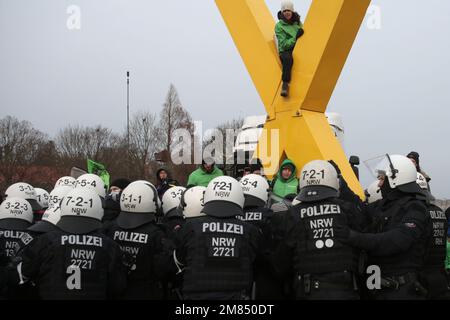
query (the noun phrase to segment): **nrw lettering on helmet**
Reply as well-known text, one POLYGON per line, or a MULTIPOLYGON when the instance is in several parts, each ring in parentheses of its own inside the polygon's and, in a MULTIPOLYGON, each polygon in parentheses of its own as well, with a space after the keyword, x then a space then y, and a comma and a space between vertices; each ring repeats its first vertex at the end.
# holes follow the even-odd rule
POLYGON ((230 196, 232 189, 232 182, 228 183, 224 181, 220 181, 216 182, 213 182, 213 189, 217 197, 225 198, 230 196))
POLYGON ((302 172, 302 179, 307 181, 306 182, 307 186, 314 185, 321 185, 321 181, 325 179, 325 170, 317 171, 313 169, 311 170, 307 170, 302 172))

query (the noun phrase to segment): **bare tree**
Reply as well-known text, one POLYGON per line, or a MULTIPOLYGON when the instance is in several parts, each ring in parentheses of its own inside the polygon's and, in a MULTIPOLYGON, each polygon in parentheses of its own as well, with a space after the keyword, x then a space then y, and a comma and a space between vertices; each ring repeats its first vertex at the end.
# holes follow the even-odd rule
POLYGON ((47 140, 46 135, 36 129, 34 129, 31 123, 27 121, 20 121, 12 116, 8 116, 0 120, 0 170, 4 180, 4 184, 9 185, 15 180, 19 180, 24 176, 27 166, 31 165, 37 158, 40 150, 47 140))
POLYGON ((140 112, 133 115, 130 125, 130 156, 132 164, 132 167, 137 167, 139 176, 144 178, 146 175, 146 169, 150 161, 154 159, 154 155, 161 146, 160 130, 159 129, 156 116, 150 112, 140 112))
POLYGON ((100 126, 93 127, 70 126, 60 130, 56 138, 56 146, 58 151, 62 157, 75 159, 84 158, 100 159, 104 150, 114 147, 117 143, 118 139, 117 135, 113 134, 111 130, 100 126))
POLYGON ((182 128, 186 129, 193 133, 194 128, 191 116, 189 114, 183 107, 180 100, 178 93, 174 85, 171 84, 168 92, 166 98, 163 108, 160 114, 160 138, 162 142, 164 148, 171 154, 171 147, 174 142, 173 139, 173 135, 175 130, 182 128))
POLYGON ((221 163, 224 164, 232 158, 234 154, 230 154, 236 142, 237 137, 244 123, 244 118, 239 118, 237 119, 233 119, 220 124, 214 129, 216 135, 218 133, 219 137, 214 134, 214 137, 210 136, 206 136, 203 142, 203 151, 210 145, 214 144, 216 139, 224 139, 215 145, 222 148, 220 150, 214 150, 216 154, 214 156, 222 159, 221 163))

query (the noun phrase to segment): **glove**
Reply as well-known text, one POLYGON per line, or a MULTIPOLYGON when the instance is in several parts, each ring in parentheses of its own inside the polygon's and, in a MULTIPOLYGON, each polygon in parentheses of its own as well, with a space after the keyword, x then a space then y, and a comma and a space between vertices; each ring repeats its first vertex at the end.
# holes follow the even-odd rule
POLYGON ((304 30, 303 29, 299 29, 297 33, 296 38, 298 39, 304 34, 304 30))

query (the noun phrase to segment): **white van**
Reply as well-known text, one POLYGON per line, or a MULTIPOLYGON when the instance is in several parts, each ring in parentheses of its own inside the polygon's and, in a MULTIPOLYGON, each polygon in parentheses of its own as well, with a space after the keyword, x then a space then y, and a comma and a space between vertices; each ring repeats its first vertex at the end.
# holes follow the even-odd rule
MULTIPOLYGON (((267 119, 265 115, 263 116, 252 116, 246 117, 240 133, 238 134, 235 145, 233 150, 235 153, 239 151, 241 152, 250 153, 250 158, 255 151, 260 137, 267 119)), ((340 142, 344 149, 344 141, 345 131, 343 121, 341 115, 334 113, 327 113, 326 116, 331 127, 337 138, 340 142)))

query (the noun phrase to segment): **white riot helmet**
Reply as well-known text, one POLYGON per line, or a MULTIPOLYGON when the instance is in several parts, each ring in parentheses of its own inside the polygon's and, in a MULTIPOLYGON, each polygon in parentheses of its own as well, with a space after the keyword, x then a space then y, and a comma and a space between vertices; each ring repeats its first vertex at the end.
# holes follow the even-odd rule
POLYGON ((42 218, 42 221, 46 221, 56 226, 56 225, 59 221, 61 217, 61 208, 60 206, 56 206, 51 209, 47 210, 44 214, 42 218))
POLYGON ((266 179, 259 175, 251 174, 243 177, 240 181, 242 188, 244 193, 245 201, 244 207, 263 207, 267 205, 269 198, 269 190, 270 186, 266 179))
POLYGON ((205 192, 204 201, 205 204, 202 212, 209 216, 218 217, 231 217, 241 215, 243 215, 243 208, 245 200, 243 190, 241 184, 233 178, 226 176, 222 176, 214 179, 209 183, 205 192))
POLYGON ((37 201, 35 189, 30 185, 26 183, 16 183, 12 185, 6 190, 5 194, 6 198, 14 197, 24 199, 28 201, 31 205, 33 211, 38 211, 43 209, 39 204, 37 201))
POLYGON ((52 208, 48 208, 45 212, 42 217, 42 220, 38 222, 29 228, 28 229, 28 230, 39 233, 46 233, 54 231, 59 229, 56 226, 59 221, 60 221, 61 217, 61 208, 59 204, 58 205, 54 205, 52 208))
POLYGON ((367 188, 366 193, 366 197, 369 204, 375 203, 383 198, 382 195, 381 190, 379 186, 379 180, 378 180, 374 182, 367 188))
POLYGON ((416 182, 422 191, 423 194, 426 198, 426 200, 431 201, 435 201, 436 199, 432 194, 429 187, 428 183, 424 175, 420 173, 417 173, 417 178, 416 182))
POLYGON ((47 209, 49 206, 50 195, 49 194, 46 190, 39 188, 35 188, 37 201, 39 204, 43 209, 47 209))
POLYGON ((103 181, 99 176, 92 174, 84 174, 77 179, 76 184, 76 188, 92 188, 97 192, 100 197, 104 199, 106 196, 106 187, 103 181))
POLYGON ((56 206, 60 206, 60 203, 64 196, 65 196, 70 192, 74 189, 73 188, 69 186, 63 186, 53 189, 50 194, 49 204, 49 208, 52 208, 56 206))
POLYGON ((56 189, 56 188, 64 186, 68 186, 74 188, 75 188, 77 180, 74 178, 70 176, 64 176, 66 177, 61 177, 55 184, 54 188, 56 189))
POLYGON ((410 159, 404 156, 400 155, 386 155, 388 162, 387 167, 383 170, 379 171, 379 175, 385 175, 389 183, 391 189, 398 189, 403 192, 408 193, 416 193, 423 194, 416 182, 417 178, 417 172, 416 168, 410 159))
POLYGON ((33 211, 30 204, 27 200, 21 198, 13 197, 8 197, 0 206, 0 228, 3 229, 11 229, 9 230, 22 229, 25 225, 25 227, 33 222, 33 211))
POLYGON ((156 217, 155 216, 158 210, 158 194, 156 189, 153 184, 145 181, 141 181, 139 182, 135 182, 131 184, 122 191, 120 202, 121 212, 117 219, 117 224, 124 229, 133 229, 150 222, 155 221, 156 217))
POLYGON ((167 190, 164 194, 162 198, 162 207, 164 215, 169 218, 170 217, 182 216, 182 213, 178 210, 177 210, 180 204, 180 201, 183 194, 186 190, 186 188, 177 186, 176 186, 167 190))
POLYGON ((297 199, 302 202, 313 202, 331 198, 338 197, 339 193, 339 180, 337 171, 328 161, 320 160, 315 160, 305 165, 302 170, 300 180, 300 192, 297 199))
MULTIPOLYGON (((139 181, 135 181, 129 184, 129 186, 136 184, 142 184, 142 183, 151 185, 156 189, 152 183, 148 181, 144 180, 137 180, 139 181)), ((159 210, 162 206, 162 203, 160 197, 159 199, 159 195, 157 198, 158 205, 157 206, 159 210)))
POLYGON ((429 190, 428 184, 425 177, 420 173, 417 173, 417 177, 416 182, 422 190, 429 190))
POLYGON ((104 213, 102 206, 102 202, 96 191, 90 188, 75 188, 64 197, 61 203, 61 218, 57 225, 61 230, 69 233, 78 234, 83 234, 92 232, 101 228, 103 223, 101 223, 104 213))
POLYGON ((59 221, 61 217, 61 203, 66 195, 70 192, 74 190, 72 186, 69 185, 65 186, 61 186, 54 189, 50 194, 49 207, 42 216, 42 220, 37 223, 28 229, 32 231, 40 233, 45 233, 53 231, 56 229, 56 225, 59 221))
POLYGON ((186 190, 183 194, 180 200, 180 209, 186 219, 199 217, 206 216, 202 211, 204 207, 204 195, 207 187, 197 186, 186 190))

